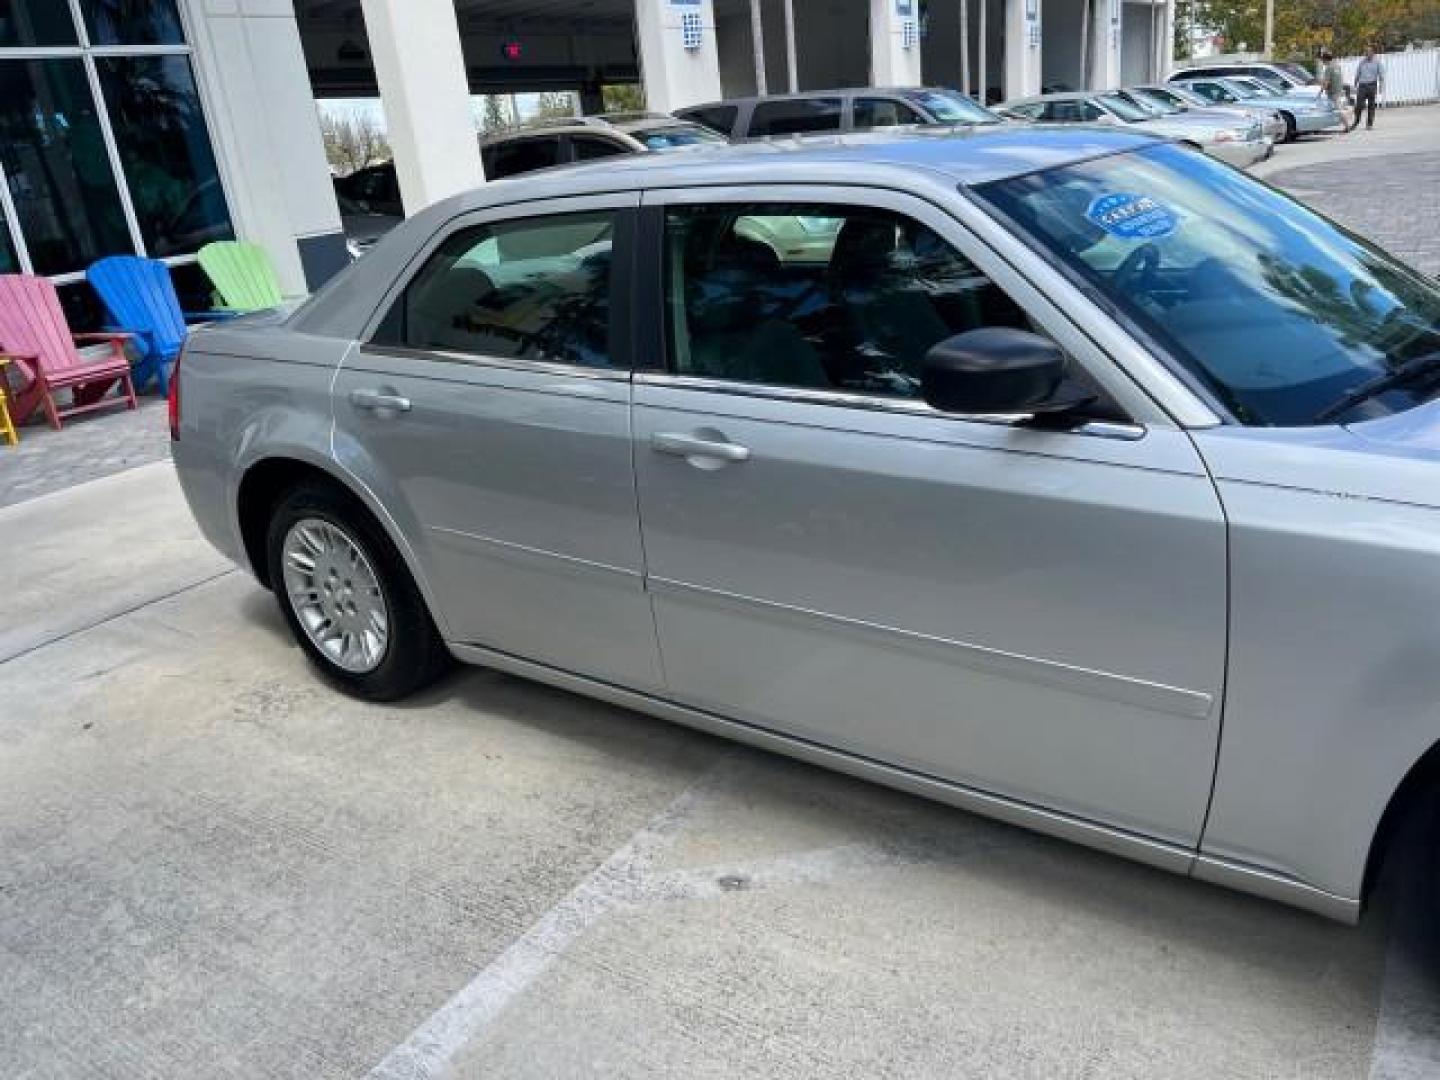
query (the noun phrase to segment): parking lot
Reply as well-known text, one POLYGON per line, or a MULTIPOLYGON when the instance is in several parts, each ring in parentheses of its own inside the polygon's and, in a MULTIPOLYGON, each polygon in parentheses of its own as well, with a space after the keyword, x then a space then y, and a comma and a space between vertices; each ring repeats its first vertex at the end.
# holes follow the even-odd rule
MULTIPOLYGON (((0 449, 0 535, 7 555, 0 660, 0 1077, 400 1077, 735 1076, 1412 1078, 1440 1075, 1440 969, 1422 963, 1434 913, 1411 898, 1412 879, 1393 878, 1358 929, 1112 858, 496 673, 467 669, 401 707, 367 706, 331 693, 309 670, 268 594, 198 537, 164 454, 159 408, 78 422, 59 435, 28 428, 19 454, 0 449)), ((1377 132, 1308 141, 1279 155, 1261 172, 1433 272, 1440 272, 1440 108, 1383 114, 1377 132)))

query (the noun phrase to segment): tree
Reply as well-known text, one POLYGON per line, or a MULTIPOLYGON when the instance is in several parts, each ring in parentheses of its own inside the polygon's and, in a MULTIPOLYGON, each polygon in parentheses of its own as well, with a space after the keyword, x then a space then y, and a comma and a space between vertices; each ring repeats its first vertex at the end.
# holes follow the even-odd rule
POLYGON ((319 120, 327 161, 340 174, 347 175, 376 163, 389 160, 393 154, 382 126, 370 114, 358 113, 352 115, 340 114, 321 107, 319 120))
POLYGON ((647 108, 643 88, 638 84, 610 84, 602 86, 601 93, 604 112, 643 112, 647 108))
POLYGON ((505 130, 513 125, 511 121, 507 116, 501 95, 484 95, 481 122, 481 129, 489 134, 505 130))
MULTIPOLYGON (((1440 37, 1440 4, 1433 0, 1368 0, 1364 4, 1346 0, 1275 0, 1275 56, 1282 59, 1312 59, 1324 48, 1342 56, 1362 54, 1372 44, 1381 50, 1403 48, 1407 43, 1440 37)), ((1195 31, 1214 33, 1223 38, 1225 51, 1238 51, 1242 43, 1252 52, 1264 47, 1264 0, 1178 0, 1176 19, 1176 55, 1188 56, 1195 31)))

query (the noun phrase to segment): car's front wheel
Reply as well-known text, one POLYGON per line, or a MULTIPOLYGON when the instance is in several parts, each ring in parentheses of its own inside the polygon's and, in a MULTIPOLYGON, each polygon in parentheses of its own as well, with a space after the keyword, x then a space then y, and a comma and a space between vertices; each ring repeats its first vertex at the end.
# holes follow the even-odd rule
POLYGON ((449 656, 419 592, 393 544, 363 506, 346 493, 323 483, 304 483, 292 489, 280 499, 271 518, 267 536, 269 580, 288 624, 302 648, 332 682, 358 697, 374 701, 396 701, 434 680, 447 666, 449 656))
POLYGON ((1293 116, 1287 112, 1280 113, 1285 129, 1282 142, 1289 143, 1294 142, 1298 136, 1296 122, 1293 116))

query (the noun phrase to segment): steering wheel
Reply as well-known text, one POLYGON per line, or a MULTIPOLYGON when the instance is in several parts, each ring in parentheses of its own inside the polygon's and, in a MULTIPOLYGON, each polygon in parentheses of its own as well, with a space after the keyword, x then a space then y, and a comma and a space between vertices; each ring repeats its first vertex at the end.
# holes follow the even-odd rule
POLYGON ((1157 245, 1148 241, 1129 254, 1114 271, 1112 282, 1117 291, 1143 291, 1148 279, 1161 266, 1162 254, 1157 245))

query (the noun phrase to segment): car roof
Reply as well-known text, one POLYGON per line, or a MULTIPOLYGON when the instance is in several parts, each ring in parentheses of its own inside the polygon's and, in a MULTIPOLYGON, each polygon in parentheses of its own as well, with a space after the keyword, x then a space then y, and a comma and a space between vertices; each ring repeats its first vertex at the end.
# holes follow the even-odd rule
POLYGON ((1167 139, 1135 130, 1074 124, 1028 125, 938 126, 891 129, 881 132, 776 138, 670 154, 633 154, 591 163, 540 170, 493 182, 434 204, 408 220, 338 279, 342 286, 324 288, 294 316, 291 326, 303 332, 358 333, 374 310, 375 299, 385 293, 420 248, 455 218, 472 212, 521 203, 535 206, 545 200, 673 188, 725 187, 746 188, 764 184, 859 185, 941 195, 945 192, 1163 143, 1167 139))
POLYGON ((822 90, 758 95, 747 95, 711 101, 676 109, 674 114, 682 116, 697 110, 764 102, 829 98, 848 95, 880 96, 887 95, 903 96, 910 94, 941 91, 949 89, 941 86, 865 86, 861 87, 840 87, 822 90))

